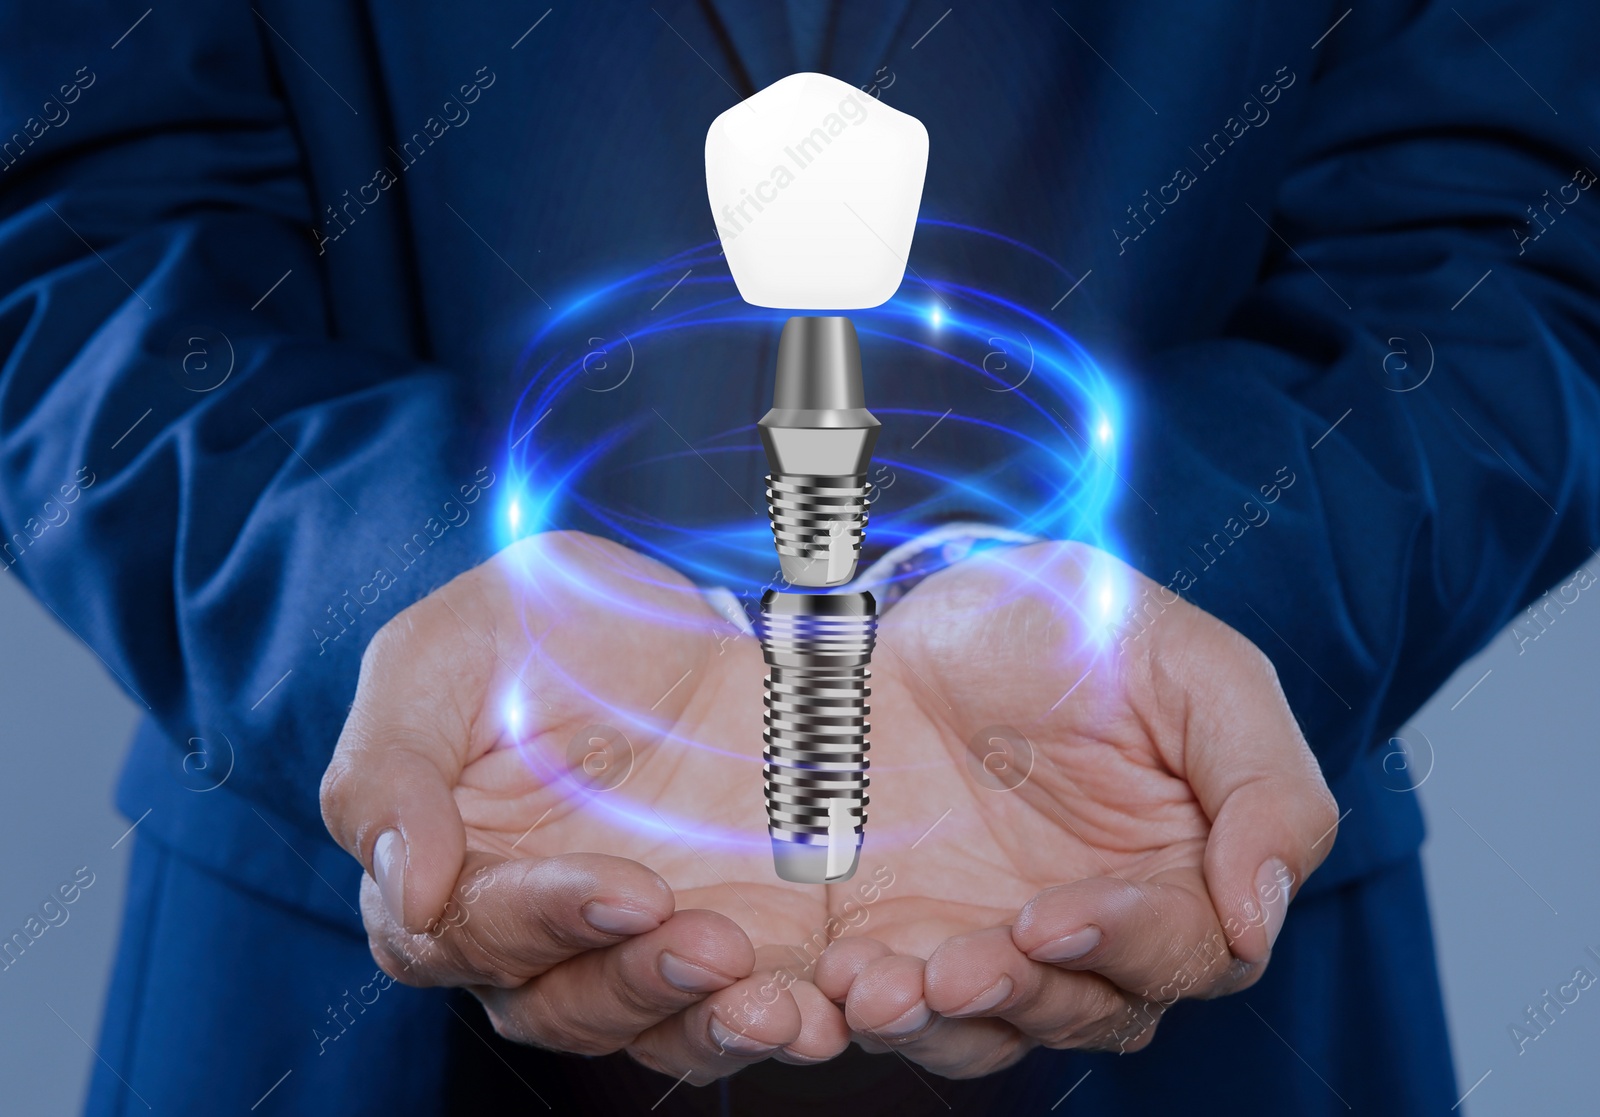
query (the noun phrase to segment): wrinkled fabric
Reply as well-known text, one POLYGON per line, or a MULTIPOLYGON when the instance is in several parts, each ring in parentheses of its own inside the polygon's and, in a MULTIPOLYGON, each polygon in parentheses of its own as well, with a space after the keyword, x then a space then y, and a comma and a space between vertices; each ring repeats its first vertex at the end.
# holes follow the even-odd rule
MULTIPOLYGON (((15 7, 0 19, 0 279, 0 563, 88 644, 148 714, 118 796, 147 838, 299 912, 354 931, 355 868, 322 833, 315 791, 352 695, 362 646, 387 618, 493 551, 489 522, 518 354, 560 292, 663 259, 710 238, 700 154, 707 122, 735 101, 796 68, 793 25, 821 68, 921 118, 932 138, 923 216, 983 227, 1040 247, 1083 280, 1069 296, 980 242, 921 240, 911 262, 1045 310, 1111 368, 1127 394, 1115 539, 1128 560, 1248 635, 1274 660, 1295 713, 1349 814, 1328 864, 1307 888, 1335 892, 1409 856, 1422 835, 1415 799, 1383 784, 1387 737, 1458 665, 1600 543, 1599 202, 1592 194, 1600 91, 1591 56, 1600 14, 1576 3, 1380 3, 1347 15, 1336 5, 991 4, 972 12, 898 0, 791 22, 788 5, 588 3, 565 10, 277 3, 164 5, 145 16, 101 3, 15 7), (471 518, 448 524, 439 510, 472 494, 471 518), (400 569, 369 603, 376 565, 400 569), (403 164, 396 184, 374 189, 378 169, 403 164), (226 337, 229 374, 206 377, 226 337)), ((751 423, 766 406, 764 376, 718 377, 687 367, 672 398, 645 402, 694 433, 751 423)), ((666 518, 712 501, 760 503, 760 478, 730 478, 733 487, 636 493, 666 518)), ((1352 919, 1345 957, 1382 956, 1377 927, 1352 919)), ((250 1062, 250 1043, 217 1063, 250 1062)))

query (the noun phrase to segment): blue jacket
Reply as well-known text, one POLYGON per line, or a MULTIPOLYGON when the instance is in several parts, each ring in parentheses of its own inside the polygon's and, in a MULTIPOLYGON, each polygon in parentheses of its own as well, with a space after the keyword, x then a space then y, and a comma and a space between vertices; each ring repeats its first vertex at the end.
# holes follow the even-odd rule
MULTIPOLYGON (((363 642, 391 615, 495 549, 489 524, 528 338, 578 293, 711 240, 700 153, 707 123, 732 103, 797 68, 829 72, 924 120, 932 138, 923 217, 976 226, 1037 246, 1071 271, 1015 269, 1011 250, 920 236, 911 268, 1003 292, 1081 339, 1117 377, 1125 398, 1115 539, 1128 560, 1237 628, 1268 653, 1347 816, 1334 855, 1308 888, 1330 892, 1411 856, 1422 829, 1386 738, 1453 670, 1600 543, 1600 200, 1589 192, 1600 164, 1600 84, 1592 60, 1600 14, 1580 4, 1382 2, 1342 15, 1343 5, 986 4, 980 11, 895 0, 816 15, 817 5, 705 3, 434 6, 175 2, 140 14, 136 5, 10 5, 0 46, 0 562, 90 646, 148 714, 118 797, 145 840, 307 919, 356 935, 357 868, 322 832, 316 790, 352 694, 363 642), (362 592, 380 563, 398 575, 373 603, 362 592)), ((766 351, 738 342, 727 351, 751 376, 674 374, 676 389, 619 403, 700 433, 749 425, 767 404, 766 351)), ((759 505, 759 477, 732 477, 735 492, 645 492, 665 516, 735 497, 759 505)), ((315 984, 318 952, 296 962, 315 984)))

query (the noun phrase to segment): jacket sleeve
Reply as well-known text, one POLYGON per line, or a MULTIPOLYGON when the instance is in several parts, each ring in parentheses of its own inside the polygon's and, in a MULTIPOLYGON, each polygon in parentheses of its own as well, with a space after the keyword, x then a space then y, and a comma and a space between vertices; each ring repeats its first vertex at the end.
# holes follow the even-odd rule
POLYGON ((392 614, 484 555, 492 469, 466 436, 469 412, 450 375, 402 355, 337 340, 311 226, 313 207, 294 130, 248 5, 202 4, 134 29, 110 47, 137 13, 11 5, 0 26, 0 119, 19 123, 0 154, 0 563, 96 652, 132 697, 151 712, 185 764, 319 832, 316 787, 347 708, 365 640, 392 614))
POLYGON ((1591 58, 1600 20, 1591 6, 1552 3, 1395 6, 1389 22, 1356 12, 1315 75, 1292 166, 1272 196, 1251 199, 1262 273, 1221 336, 1158 354, 1140 375, 1129 410, 1127 480, 1150 504, 1125 494, 1120 532, 1131 557, 1146 573, 1242 630, 1274 659, 1292 705, 1331 778, 1343 772, 1362 746, 1380 741, 1544 589, 1569 604, 1592 578, 1565 579, 1600 540, 1600 191, 1594 188, 1600 163, 1600 75, 1591 58))

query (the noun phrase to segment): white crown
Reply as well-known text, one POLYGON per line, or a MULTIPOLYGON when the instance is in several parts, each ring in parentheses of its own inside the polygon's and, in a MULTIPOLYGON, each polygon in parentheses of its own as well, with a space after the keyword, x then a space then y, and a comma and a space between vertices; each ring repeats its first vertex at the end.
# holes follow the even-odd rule
POLYGON ((805 72, 783 78, 715 118, 707 134, 706 169, 708 195, 724 253, 742 298, 755 306, 804 310, 839 310, 875 307, 892 297, 902 280, 913 236, 927 164, 928 136, 922 122, 835 78, 805 72))

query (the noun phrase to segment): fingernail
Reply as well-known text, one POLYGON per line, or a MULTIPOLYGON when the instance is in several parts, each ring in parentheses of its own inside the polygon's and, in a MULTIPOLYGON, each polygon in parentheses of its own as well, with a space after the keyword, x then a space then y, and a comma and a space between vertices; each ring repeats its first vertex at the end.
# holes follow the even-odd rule
POLYGON ((1010 976, 1002 976, 996 983, 957 1010, 944 1015, 952 1017, 962 1017, 978 1015, 991 1010, 1011 996, 1014 986, 1010 976))
POLYGON ((709 1031, 712 1039, 717 1045, 720 1051, 743 1055, 759 1055, 771 1053, 777 1049, 776 1045, 770 1045, 738 1032, 730 1028, 713 1016, 710 1022, 709 1031))
POLYGON ((641 934, 660 926, 660 921, 649 913, 592 901, 583 906, 582 914, 586 922, 599 931, 610 934, 629 935, 641 934))
POLYGON ((832 1061, 832 1056, 813 1056, 798 1053, 789 1048, 785 1048, 784 1061, 801 1065, 818 1065, 832 1061))
POLYGON ((659 967, 663 978, 674 987, 684 992, 703 993, 721 989, 732 983, 728 979, 710 970, 685 960, 665 950, 660 956, 659 967))
POLYGON ((385 905, 392 918, 404 926, 404 876, 406 853, 403 839, 398 829, 387 829, 379 835, 373 847, 374 876, 385 905))
POLYGON ((882 1038, 894 1040, 902 1039, 912 1036, 926 1028, 932 1020, 932 1013, 924 1001, 919 1000, 916 1005, 876 1031, 882 1038))
POLYGON ((1103 935, 1099 928, 1091 925, 1075 931, 1065 936, 1047 943, 1029 953, 1030 957, 1037 961, 1048 962, 1063 962, 1075 960, 1088 954, 1100 944, 1103 935))
POLYGON ((1274 945, 1285 921, 1289 899, 1290 877, 1286 865, 1281 859, 1273 858, 1264 863, 1259 869, 1255 879, 1257 899, 1264 913, 1263 926, 1267 936, 1269 949, 1274 945))

